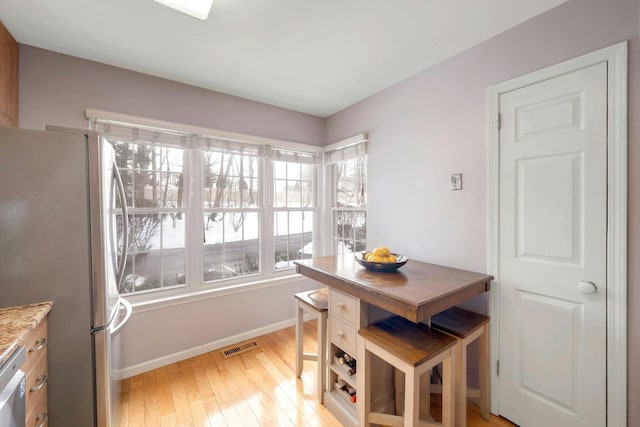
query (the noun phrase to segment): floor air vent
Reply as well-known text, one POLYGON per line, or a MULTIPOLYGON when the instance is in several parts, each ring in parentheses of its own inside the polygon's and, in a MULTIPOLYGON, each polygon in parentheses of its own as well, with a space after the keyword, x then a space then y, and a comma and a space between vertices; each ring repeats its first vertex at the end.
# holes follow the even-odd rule
POLYGON ((232 346, 226 348, 221 351, 224 358, 228 358, 237 355, 254 349, 258 347, 257 341, 250 341, 232 346))

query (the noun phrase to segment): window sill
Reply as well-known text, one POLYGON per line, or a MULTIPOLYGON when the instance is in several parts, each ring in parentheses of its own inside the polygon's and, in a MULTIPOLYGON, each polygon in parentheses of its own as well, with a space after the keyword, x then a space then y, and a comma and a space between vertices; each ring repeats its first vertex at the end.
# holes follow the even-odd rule
POLYGON ((212 288, 205 285, 190 287, 180 288, 178 292, 170 294, 160 292, 141 295, 127 296, 123 295, 132 305, 136 313, 161 309, 168 307, 191 303, 208 299, 218 298, 230 295, 254 291, 260 289, 279 286, 306 280, 302 275, 293 272, 292 274, 275 278, 259 280, 242 283, 236 283, 225 286, 212 288))

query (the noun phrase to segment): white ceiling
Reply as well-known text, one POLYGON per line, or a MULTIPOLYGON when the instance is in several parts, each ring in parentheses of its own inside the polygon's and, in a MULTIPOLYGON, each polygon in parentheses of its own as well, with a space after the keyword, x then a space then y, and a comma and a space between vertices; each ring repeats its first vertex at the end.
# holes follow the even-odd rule
POLYGON ((0 0, 0 19, 18 42, 258 101, 318 116, 325 117, 566 1, 560 0, 215 0, 208 21, 200 21, 148 0, 0 0))

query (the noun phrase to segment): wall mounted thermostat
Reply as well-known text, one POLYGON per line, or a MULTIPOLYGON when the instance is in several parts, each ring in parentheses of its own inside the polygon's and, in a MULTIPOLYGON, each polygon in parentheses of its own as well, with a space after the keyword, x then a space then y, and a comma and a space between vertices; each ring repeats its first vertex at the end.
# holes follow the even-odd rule
POLYGON ((461 190, 462 188, 462 174, 460 173, 450 174, 450 190, 454 191, 457 190, 461 190))

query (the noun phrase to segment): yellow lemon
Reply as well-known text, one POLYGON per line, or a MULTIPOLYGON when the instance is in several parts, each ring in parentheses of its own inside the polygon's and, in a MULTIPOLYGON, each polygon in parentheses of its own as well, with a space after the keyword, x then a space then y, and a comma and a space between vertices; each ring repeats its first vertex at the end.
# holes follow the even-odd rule
POLYGON ((381 256, 377 256, 375 255, 371 257, 369 261, 376 263, 380 263, 383 262, 383 258, 381 256))
POLYGON ((389 263, 393 263, 397 262, 397 260, 396 256, 393 255, 389 255, 388 260, 389 263))
POLYGON ((371 253, 366 253, 365 256, 365 260, 370 261, 370 260, 373 256, 373 254, 371 253))
POLYGON ((381 248, 375 248, 372 252, 373 255, 377 257, 383 257, 385 256, 384 251, 381 250, 381 248))
POLYGON ((388 257, 390 255, 390 251, 389 248, 385 247, 386 246, 382 246, 378 248, 382 252, 382 256, 388 257))

